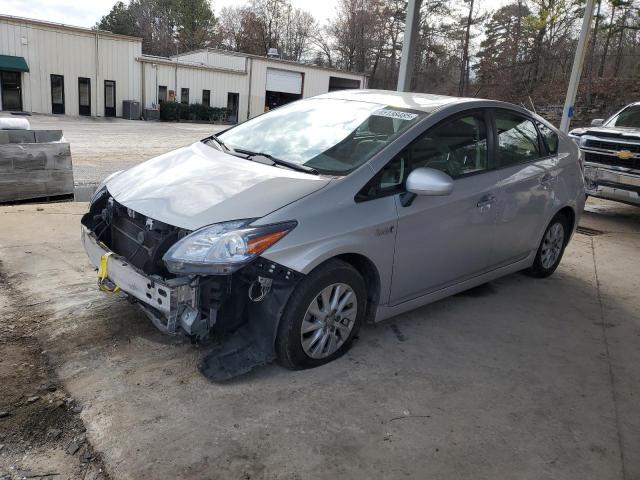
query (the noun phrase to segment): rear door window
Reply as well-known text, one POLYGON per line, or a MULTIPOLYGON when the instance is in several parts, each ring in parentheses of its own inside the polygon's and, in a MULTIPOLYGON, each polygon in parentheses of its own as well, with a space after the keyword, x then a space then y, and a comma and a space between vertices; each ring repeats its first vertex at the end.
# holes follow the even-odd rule
POLYGON ((541 157, 540 142, 536 128, 533 121, 515 112, 496 110, 494 113, 497 137, 497 159, 499 167, 508 166, 533 161, 541 157))

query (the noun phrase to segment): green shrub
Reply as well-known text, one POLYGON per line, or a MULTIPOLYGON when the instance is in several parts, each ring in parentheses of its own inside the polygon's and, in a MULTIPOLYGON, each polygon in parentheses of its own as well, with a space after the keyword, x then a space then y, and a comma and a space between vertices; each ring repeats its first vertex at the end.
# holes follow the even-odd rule
POLYGON ((160 117, 162 121, 178 121, 182 120, 201 121, 213 122, 226 121, 230 112, 227 108, 213 107, 198 103, 189 105, 176 102, 162 102, 160 105, 160 117))
POLYGON ((189 111, 194 120, 207 121, 212 121, 212 114, 213 108, 203 104, 197 103, 189 105, 189 111))
POLYGON ((179 103, 175 102, 169 102, 165 101, 160 103, 160 117, 162 121, 179 121, 179 103))

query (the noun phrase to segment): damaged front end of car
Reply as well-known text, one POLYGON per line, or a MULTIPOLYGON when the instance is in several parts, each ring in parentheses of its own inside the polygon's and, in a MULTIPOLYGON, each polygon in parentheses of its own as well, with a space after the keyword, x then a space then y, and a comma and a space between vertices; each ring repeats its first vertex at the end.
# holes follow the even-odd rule
POLYGON ((119 204, 103 186, 93 197, 89 212, 82 217, 82 242, 91 262, 98 270, 98 284, 103 291, 119 292, 142 309, 158 329, 167 334, 184 334, 198 342, 206 340, 205 345, 214 345, 204 354, 199 367, 203 374, 213 381, 222 381, 240 375, 275 359, 274 343, 281 314, 289 296, 303 275, 265 259, 260 254, 296 227, 295 221, 252 228, 250 219, 215 224, 192 231, 166 224, 119 204))

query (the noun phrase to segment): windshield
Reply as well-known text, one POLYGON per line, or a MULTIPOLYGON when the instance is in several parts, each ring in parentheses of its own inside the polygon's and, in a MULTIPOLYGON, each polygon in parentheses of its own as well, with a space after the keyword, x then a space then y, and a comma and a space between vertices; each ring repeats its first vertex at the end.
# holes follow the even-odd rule
POLYGON ((269 155, 285 161, 314 168, 321 173, 344 175, 362 164, 424 116, 423 112, 395 108, 373 103, 336 99, 309 99, 292 103, 250 120, 219 135, 226 147, 269 155))
POLYGON ((617 127, 621 127, 640 128, 640 105, 635 105, 633 106, 629 106, 613 117, 606 123, 606 126, 617 127))

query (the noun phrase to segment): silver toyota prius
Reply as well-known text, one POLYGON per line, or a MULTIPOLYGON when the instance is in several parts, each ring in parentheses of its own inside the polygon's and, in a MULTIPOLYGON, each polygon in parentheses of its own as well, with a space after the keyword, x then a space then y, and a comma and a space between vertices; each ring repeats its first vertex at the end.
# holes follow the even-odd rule
POLYGON ((322 365, 346 353, 363 322, 377 322, 522 269, 533 277, 549 277, 557 267, 583 210, 585 195, 578 146, 544 119, 518 106, 496 101, 371 90, 346 90, 294 102, 199 141, 108 177, 95 193, 82 223, 82 241, 92 264, 98 269, 98 288, 136 302, 157 327, 168 334, 182 333, 209 346, 199 368, 211 380, 224 380, 276 359, 284 366, 297 369, 322 365))

